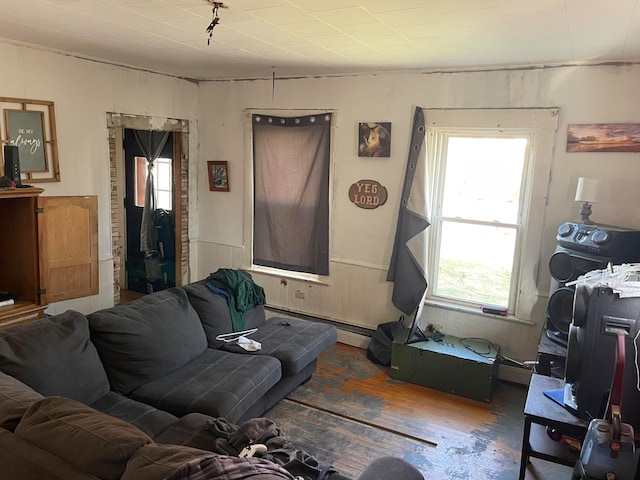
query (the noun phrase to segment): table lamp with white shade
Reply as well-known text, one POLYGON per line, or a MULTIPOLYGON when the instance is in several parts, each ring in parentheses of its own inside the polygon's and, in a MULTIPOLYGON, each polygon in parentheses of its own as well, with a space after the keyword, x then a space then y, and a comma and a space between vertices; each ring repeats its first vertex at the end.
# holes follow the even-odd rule
POLYGON ((592 214, 591 205, 597 203, 602 180, 598 179, 580 177, 577 186, 575 200, 577 202, 583 202, 580 210, 581 222, 584 224, 591 225, 595 223, 588 218, 592 214))

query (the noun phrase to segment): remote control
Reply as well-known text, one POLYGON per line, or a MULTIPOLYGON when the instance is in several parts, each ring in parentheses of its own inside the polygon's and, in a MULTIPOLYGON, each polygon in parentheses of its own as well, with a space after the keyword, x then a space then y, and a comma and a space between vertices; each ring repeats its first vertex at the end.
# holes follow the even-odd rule
POLYGON ((258 454, 267 453, 267 447, 263 444, 252 444, 243 448, 243 450, 239 453, 238 457, 243 458, 249 457, 253 457, 256 453, 258 454))

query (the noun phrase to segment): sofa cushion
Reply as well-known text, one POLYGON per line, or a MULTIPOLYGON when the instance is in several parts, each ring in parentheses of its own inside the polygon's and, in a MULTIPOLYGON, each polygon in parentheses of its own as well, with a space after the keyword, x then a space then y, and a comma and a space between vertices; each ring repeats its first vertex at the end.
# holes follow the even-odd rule
POLYGON ((25 411, 34 403, 44 397, 20 381, 4 373, 0 372, 0 428, 6 429, 13 432, 20 421, 25 411))
MULTIPOLYGON (((261 343, 261 350, 248 353, 255 355, 266 355, 275 357, 281 362, 283 375, 291 376, 296 374, 313 361, 323 352, 337 342, 337 330, 335 326, 324 323, 299 319, 271 317, 258 328, 257 332, 251 334, 249 338, 261 343)), ((245 350, 233 343, 227 343, 222 348, 228 351, 247 354, 245 350)))
MULTIPOLYGON (((207 281, 203 280, 182 287, 187 293, 189 301, 196 311, 203 325, 207 338, 209 347, 213 348, 217 348, 224 343, 215 339, 219 335, 234 332, 228 304, 226 299, 222 296, 212 291, 207 285, 207 281)), ((246 312, 245 319, 245 329, 250 329, 259 327, 265 320, 265 313, 263 305, 258 305, 246 312)))
POLYGON ((274 480, 285 479, 290 480, 294 477, 276 464, 260 458, 240 458, 214 454, 214 453, 188 447, 175 445, 164 445, 152 444, 141 448, 129 461, 121 480, 200 480, 222 478, 230 478, 260 480, 274 480))
POLYGON ((225 417, 231 422, 235 422, 281 379, 281 369, 279 361, 273 357, 242 355, 207 348, 201 355, 186 365, 155 380, 142 385, 130 394, 131 398, 169 412, 179 417, 192 412, 197 412, 216 417, 225 417))
POLYGON ((168 427, 178 421, 178 418, 167 412, 155 408, 151 406, 124 396, 116 392, 111 391, 89 406, 101 412, 120 419, 135 426, 139 429, 153 438, 168 427))
POLYGON ((184 365, 202 353, 207 346, 206 336, 198 316, 189 302, 185 291, 180 288, 172 288, 145 296, 133 302, 92 313, 88 317, 90 324, 92 340, 96 346, 108 374, 112 389, 126 395, 144 383, 154 380, 184 365))
POLYGON ((104 395, 109 389, 107 375, 96 350, 90 339, 87 317, 78 312, 70 310, 62 314, 26 323, 14 325, 0 330, 0 370, 18 379, 44 396, 64 396, 88 404, 104 395))
POLYGON ((123 421, 101 413, 89 407, 67 398, 57 397, 47 397, 35 403, 27 410, 15 431, 16 435, 41 449, 49 452, 76 466, 90 474, 105 480, 118 480, 124 472, 126 463, 137 450, 152 442, 151 438, 133 426, 123 421))
POLYGON ((213 447, 213 442, 215 438, 209 426, 215 419, 213 417, 199 413, 191 413, 182 417, 168 427, 154 438, 154 441, 159 444, 163 444, 182 445, 205 450, 211 450, 213 447))

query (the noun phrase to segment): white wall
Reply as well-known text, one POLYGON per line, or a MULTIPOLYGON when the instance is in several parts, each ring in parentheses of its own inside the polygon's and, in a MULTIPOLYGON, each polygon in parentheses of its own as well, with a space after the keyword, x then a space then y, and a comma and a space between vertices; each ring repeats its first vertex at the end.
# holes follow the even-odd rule
POLYGON ((3 66, 0 78, 0 96, 53 101, 55 106, 60 174, 61 182, 34 184, 45 189, 44 195, 98 195, 99 213, 100 295, 52 305, 47 309, 47 313, 59 313, 71 307, 86 313, 113 305, 113 261, 111 237, 111 195, 106 114, 111 112, 158 117, 186 119, 190 120, 193 164, 197 166, 197 106, 198 84, 180 79, 138 71, 12 45, 0 43, 0 62, 3 66))
POLYGON ((443 325, 445 332, 460 336, 483 337, 501 345, 504 355, 523 360, 534 359, 549 288, 548 260, 555 247, 555 231, 566 220, 578 220, 578 207, 573 200, 578 176, 603 178, 601 202, 594 206, 593 221, 640 229, 640 156, 628 153, 565 153, 567 124, 639 122, 640 101, 636 86, 640 83, 640 66, 569 67, 469 73, 391 74, 276 80, 274 101, 271 80, 214 82, 202 83, 200 87, 200 153, 202 161, 199 170, 200 232, 196 243, 200 261, 194 278, 203 278, 220 267, 241 267, 244 263, 243 223, 247 156, 243 111, 250 108, 277 109, 324 109, 337 111, 333 166, 334 195, 330 286, 322 286, 288 280, 285 285, 280 278, 257 275, 256 281, 265 287, 268 303, 289 309, 330 318, 354 325, 373 328, 380 323, 397 319, 399 313, 390 302, 391 288, 385 277, 392 249, 401 184, 404 174, 412 113, 416 106, 435 108, 482 108, 557 107, 561 109, 553 159, 538 269, 529 273, 536 281, 540 298, 536 310, 536 325, 429 307, 422 319, 443 325), (363 121, 392 121, 392 156, 386 159, 357 158, 357 123, 363 121), (360 179, 373 179, 387 187, 390 196, 386 205, 374 210, 359 209, 349 201, 347 193, 350 185, 360 179), (231 193, 209 192, 204 160, 229 160, 231 193), (305 299, 295 298, 296 290, 305 292, 305 299))
POLYGON ((415 106, 437 108, 560 107, 561 111, 552 168, 539 268, 530 273, 537 283, 540 296, 537 325, 520 324, 494 318, 431 308, 424 313, 427 321, 441 324, 446 332, 461 336, 482 336, 502 345, 504 354, 519 359, 534 359, 549 286, 548 259, 555 247, 555 230, 564 220, 577 220, 578 206, 572 201, 578 176, 603 178, 601 202, 594 206, 594 221, 640 229, 640 159, 637 153, 565 153, 567 123, 638 122, 640 66, 573 67, 470 73, 394 74, 276 80, 274 101, 271 80, 195 83, 178 79, 0 43, 0 61, 5 67, 0 78, 0 96, 55 101, 61 182, 42 184, 46 195, 96 194, 99 200, 100 295, 50 306, 49 313, 57 313, 71 307, 87 313, 113 304, 113 259, 111 249, 109 164, 106 119, 106 112, 189 119, 192 194, 190 205, 191 279, 197 280, 222 267, 241 267, 244 261, 243 229, 246 145, 243 111, 248 108, 283 109, 324 109, 337 111, 334 149, 331 284, 324 287, 290 280, 284 286, 280 278, 259 276, 256 280, 266 288, 268 303, 369 328, 399 317, 390 300, 391 286, 385 279, 392 246, 402 180, 404 174, 411 119, 415 106), (363 121, 393 121, 392 157, 385 159, 356 157, 357 123, 363 121), (391 194, 386 205, 374 210, 359 209, 347 199, 348 186, 363 178, 378 180, 391 194), (231 193, 209 192, 205 160, 229 160, 231 193), (305 299, 295 298, 296 289, 305 293, 305 299))

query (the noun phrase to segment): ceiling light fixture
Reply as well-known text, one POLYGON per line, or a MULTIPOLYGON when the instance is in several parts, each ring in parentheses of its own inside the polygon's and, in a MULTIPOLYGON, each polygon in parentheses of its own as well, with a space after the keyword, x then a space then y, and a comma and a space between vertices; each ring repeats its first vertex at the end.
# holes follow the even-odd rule
POLYGON ((207 39, 207 44, 210 45, 211 37, 212 39, 213 30, 220 21, 218 14, 218 8, 229 8, 222 3, 224 2, 217 2, 209 0, 206 1, 214 6, 212 11, 213 15, 212 21, 206 29, 209 34, 208 41, 207 39))

